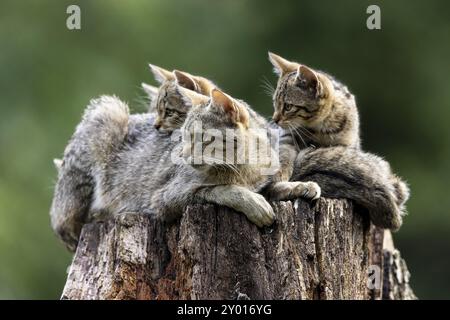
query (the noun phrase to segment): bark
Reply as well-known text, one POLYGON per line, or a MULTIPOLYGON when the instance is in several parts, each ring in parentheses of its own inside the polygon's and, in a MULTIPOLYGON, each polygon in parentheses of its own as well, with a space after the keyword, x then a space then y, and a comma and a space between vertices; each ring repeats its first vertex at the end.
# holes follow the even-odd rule
POLYGON ((244 215, 223 207, 208 205, 193 205, 188 207, 181 219, 170 225, 165 225, 145 215, 132 213, 120 215, 109 221, 88 224, 83 229, 62 296, 63 299, 382 299, 410 299, 415 297, 408 283, 409 277, 405 262, 394 248, 389 233, 371 226, 367 216, 345 200, 320 199, 314 206, 303 201, 274 203, 278 221, 271 228, 259 229, 247 220, 244 215))

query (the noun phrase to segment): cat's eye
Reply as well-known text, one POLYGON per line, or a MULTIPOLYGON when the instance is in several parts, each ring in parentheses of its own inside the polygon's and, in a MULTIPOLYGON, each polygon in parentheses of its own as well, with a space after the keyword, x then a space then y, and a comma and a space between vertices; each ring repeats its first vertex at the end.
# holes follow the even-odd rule
POLYGON ((175 110, 166 110, 166 112, 165 116, 168 117, 169 117, 173 116, 176 112, 175 110))
POLYGON ((293 105, 291 104, 285 104, 284 109, 287 113, 288 112, 292 110, 293 109, 293 105))

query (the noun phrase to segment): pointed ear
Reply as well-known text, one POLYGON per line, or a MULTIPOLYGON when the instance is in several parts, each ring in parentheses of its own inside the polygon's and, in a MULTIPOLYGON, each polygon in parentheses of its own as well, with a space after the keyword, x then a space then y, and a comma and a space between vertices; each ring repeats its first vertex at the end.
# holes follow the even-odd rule
POLYGON ((149 66, 154 76, 156 81, 157 81, 161 84, 167 81, 175 80, 175 77, 172 72, 169 71, 160 67, 150 64, 149 65, 149 66))
POLYGON ((214 106, 223 108, 226 114, 231 118, 234 123, 241 123, 247 129, 249 125, 249 114, 245 106, 242 105, 237 101, 228 95, 224 93, 216 88, 214 88, 211 92, 212 105, 214 106))
POLYGON ((295 62, 291 62, 269 51, 268 56, 269 54, 269 59, 272 64, 274 67, 274 72, 280 76, 281 77, 290 72, 296 71, 299 66, 299 64, 295 62))
POLYGON ((296 78, 297 82, 299 83, 306 88, 309 89, 314 92, 314 93, 316 97, 320 95, 322 93, 323 89, 322 83, 320 81, 319 77, 317 73, 311 69, 303 65, 298 68, 296 78))
POLYGON ((62 164, 63 163, 62 159, 58 159, 57 158, 53 159, 53 162, 55 167, 58 172, 61 170, 62 164))
POLYGON ((179 85, 177 85, 177 91, 179 92, 187 106, 193 106, 205 104, 209 101, 209 97, 206 96, 189 89, 187 89, 179 85))
POLYGON ((211 81, 205 78, 199 76, 195 76, 188 73, 177 70, 174 70, 174 74, 177 81, 180 85, 188 89, 193 90, 204 95, 209 95, 211 91, 215 86, 211 81))
POLYGON ((200 93, 200 89, 195 80, 190 74, 176 70, 174 70, 173 73, 175 77, 178 84, 183 87, 200 93))
POLYGON ((158 88, 145 83, 142 83, 141 85, 143 89, 146 93, 150 99, 150 101, 152 101, 157 97, 159 89, 158 88))
POLYGON ((215 84, 211 81, 203 77, 195 76, 194 78, 199 88, 199 90, 198 92, 203 94, 206 95, 210 95, 211 91, 215 88, 216 88, 215 84))

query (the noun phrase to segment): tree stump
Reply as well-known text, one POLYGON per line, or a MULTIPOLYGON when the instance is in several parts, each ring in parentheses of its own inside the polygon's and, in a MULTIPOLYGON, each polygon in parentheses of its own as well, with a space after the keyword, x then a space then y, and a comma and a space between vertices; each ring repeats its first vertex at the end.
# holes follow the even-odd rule
POLYGON ((367 216, 346 200, 321 199, 313 205, 301 200, 293 202, 277 202, 273 204, 278 219, 271 228, 259 229, 247 220, 244 215, 227 208, 211 205, 193 205, 188 207, 181 219, 170 225, 165 225, 147 215, 132 213, 123 214, 108 221, 91 223, 84 226, 61 299, 416 299, 409 285, 409 274, 405 263, 393 246, 390 233, 372 226, 367 216))

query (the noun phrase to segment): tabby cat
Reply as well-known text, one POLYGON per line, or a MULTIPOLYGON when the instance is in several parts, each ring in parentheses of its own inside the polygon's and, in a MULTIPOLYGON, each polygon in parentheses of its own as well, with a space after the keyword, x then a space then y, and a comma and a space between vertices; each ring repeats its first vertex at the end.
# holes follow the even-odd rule
POLYGON ((142 84, 143 90, 149 95, 151 102, 149 110, 157 113, 157 117, 155 123, 155 127, 162 132, 170 133, 175 130, 180 128, 183 124, 189 110, 187 105, 181 102, 181 97, 176 89, 178 85, 204 95, 209 95, 211 91, 215 86, 213 82, 203 77, 198 76, 194 76, 186 72, 175 70, 172 72, 154 65, 149 66, 156 79, 160 84, 160 88, 156 88, 144 83, 142 84))
MULTIPOLYGON (((256 193, 268 180, 259 174, 258 165, 240 165, 236 167, 228 165, 210 164, 200 167, 174 161, 173 157, 196 141, 183 140, 183 150, 177 150, 179 145, 177 136, 182 133, 176 130, 170 136, 156 129, 154 125, 155 117, 151 114, 129 115, 128 106, 115 97, 104 96, 96 100, 92 100, 65 151, 58 175, 58 180, 50 214, 53 228, 71 250, 75 250, 82 225, 93 218, 105 214, 109 215, 130 212, 147 213, 169 221, 179 216, 187 204, 194 202, 209 202, 227 206, 245 214, 250 220, 259 226, 270 225, 275 218, 272 208, 262 195, 256 193)), ((195 108, 188 114, 183 136, 190 136, 192 118, 200 120, 207 126, 215 129, 234 128, 239 136, 244 138, 250 134, 249 129, 268 126, 266 122, 253 111, 243 102, 233 99, 219 90, 211 90, 211 96, 207 97, 185 88, 179 86, 173 91, 163 91, 168 104, 185 104, 188 109, 195 108), (174 92, 179 99, 173 99, 169 92, 174 92)), ((279 185, 280 193, 290 198, 304 197, 313 199, 319 195, 320 189, 315 183, 293 182, 284 182, 279 185)), ((262 138, 261 143, 269 143, 262 138)))
POLYGON ((405 203, 409 196, 409 188, 400 178, 393 174, 388 163, 376 156, 362 151, 359 132, 359 117, 355 99, 346 86, 328 74, 285 59, 269 52, 269 59, 279 77, 277 87, 273 96, 274 112, 272 120, 285 130, 281 138, 280 157, 283 169, 277 177, 277 181, 306 179, 318 182, 322 188, 322 194, 327 197, 350 198, 367 209, 375 225, 396 230, 401 226, 402 217, 405 213, 405 203))
MULTIPOLYGON (((54 163, 58 173, 50 214, 52 227, 58 235, 70 250, 75 250, 81 228, 86 221, 90 220, 92 215, 99 214, 92 211, 92 204, 96 182, 94 178, 93 169, 94 161, 87 142, 96 136, 89 137, 89 131, 82 124, 89 120, 83 119, 77 127, 66 148, 62 160, 55 159, 54 163)), ((130 144, 141 135, 147 135, 149 140, 154 140, 149 146, 166 145, 170 143, 170 136, 155 129, 155 113, 160 97, 159 88, 144 84, 142 84, 150 99, 149 113, 135 114, 128 116, 128 130, 126 138, 130 144)), ((104 104, 123 104, 116 97, 105 97, 98 100, 92 100, 91 105, 100 101, 104 104)), ((153 72, 158 81, 161 81, 164 69, 152 66, 157 71, 153 72)), ((110 122, 109 117, 118 118, 112 113, 105 113, 105 121, 110 122)), ((183 103, 178 99, 169 99, 174 103, 183 103)), ((84 118, 88 117, 88 112, 85 112, 84 118)), ((166 90, 160 93, 166 95, 166 90)), ((172 108, 179 108, 175 104, 172 108)), ((167 75, 172 73, 167 71, 167 75)))

